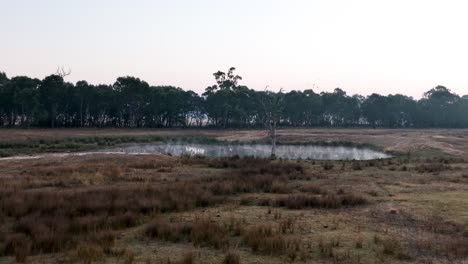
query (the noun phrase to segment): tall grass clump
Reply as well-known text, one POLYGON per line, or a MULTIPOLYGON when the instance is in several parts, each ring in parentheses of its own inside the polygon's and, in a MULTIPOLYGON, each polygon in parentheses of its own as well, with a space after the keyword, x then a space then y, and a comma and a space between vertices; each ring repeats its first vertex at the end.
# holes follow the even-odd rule
POLYGON ((338 208, 355 206, 367 204, 368 200, 364 197, 356 194, 348 193, 339 195, 335 194, 318 195, 304 194, 292 194, 285 197, 276 198, 275 205, 279 207, 285 207, 289 209, 319 208, 334 209, 338 208))
POLYGON ((170 222, 166 220, 159 218, 148 224, 145 230, 145 234, 150 237, 172 242, 189 241, 195 246, 199 247, 208 246, 220 249, 229 247, 229 230, 223 226, 208 218, 202 218, 196 219, 191 223, 170 222))
POLYGON ((229 251, 225 254, 222 264, 241 264, 241 261, 240 256, 237 252, 229 251))

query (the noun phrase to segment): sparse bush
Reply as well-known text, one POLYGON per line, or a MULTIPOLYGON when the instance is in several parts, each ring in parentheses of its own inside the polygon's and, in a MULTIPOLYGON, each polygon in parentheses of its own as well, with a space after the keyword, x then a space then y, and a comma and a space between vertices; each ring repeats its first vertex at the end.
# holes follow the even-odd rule
POLYGON ((242 233, 243 227, 243 225, 246 223, 243 221, 232 217, 226 222, 228 223, 224 223, 224 228, 227 229, 232 236, 238 236, 242 233))
POLYGON ((209 186, 209 190, 215 195, 230 195, 235 193, 235 187, 233 183, 229 181, 226 181, 222 182, 215 182, 209 186))
POLYGON ((77 246, 77 247, 75 251, 75 255, 74 258, 79 261, 86 263, 101 262, 104 258, 104 252, 101 246, 98 245, 93 243, 82 243, 77 246))
POLYGON ((458 238, 453 238, 445 240, 441 245, 445 250, 445 255, 450 258, 459 258, 463 259, 468 258, 468 239, 465 238, 467 237, 456 237, 458 238))
POLYGON ((365 197, 352 193, 348 193, 343 195, 338 199, 341 199, 340 203, 344 206, 354 206, 363 205, 368 203, 368 201, 365 197))
POLYGON ((105 177, 111 181, 117 181, 122 175, 122 171, 120 167, 114 164, 112 164, 108 166, 102 172, 105 177))
POLYGON ((279 227, 281 231, 281 233, 285 234, 288 233, 294 233, 295 227, 294 228, 295 222, 293 218, 285 218, 287 219, 282 219, 279 223, 279 227))
POLYGON ((307 184, 302 186, 301 186, 300 190, 303 192, 307 193, 316 194, 324 194, 328 193, 319 186, 315 184, 307 184))
POLYGON ((356 248, 359 249, 363 248, 363 239, 360 235, 356 240, 355 245, 356 248))
POLYGON ((288 256, 291 260, 295 259, 301 250, 301 244, 300 240, 293 237, 287 237, 281 234, 270 225, 266 224, 258 224, 245 229, 242 235, 244 243, 251 248, 254 253, 257 253, 273 255, 281 255, 288 256))
POLYGON ((288 175, 303 174, 305 173, 303 166, 300 164, 295 164, 291 162, 287 161, 282 161, 280 162, 261 162, 257 164, 252 167, 247 167, 243 166, 239 167, 242 168, 241 173, 249 175, 256 174, 268 174, 276 176, 288 175))
POLYGON ((449 170, 450 168, 451 167, 447 165, 442 163, 425 163, 427 164, 422 164, 417 166, 416 169, 419 173, 438 173, 445 170, 449 170))
POLYGON ((322 162, 322 164, 321 165, 324 170, 329 171, 327 170, 332 170, 334 166, 335 165, 331 162, 322 162))
POLYGON ((325 241, 323 237, 321 237, 319 238, 318 247, 319 251, 322 257, 334 258, 335 257, 335 253, 334 248, 338 247, 340 244, 340 238, 332 238, 327 241, 325 241))
POLYGON ((127 251, 126 249, 123 255, 124 264, 132 264, 134 261, 135 257, 135 253, 132 251, 127 249, 127 251))
POLYGON ((330 209, 343 207, 352 206, 362 205, 368 203, 367 199, 362 196, 350 193, 345 193, 347 194, 339 195, 329 194, 321 196, 315 195, 299 194, 295 194, 280 198, 277 199, 275 204, 281 207, 285 207, 289 209, 319 208, 328 208, 330 209))
POLYGON ((251 197, 242 197, 240 200, 239 204, 245 206, 252 205, 253 203, 253 201, 251 197))
POLYGON ((199 207, 204 207, 218 203, 224 199, 220 196, 216 196, 201 186, 191 182, 174 183, 169 186, 144 186, 140 185, 118 186, 107 186, 91 187, 84 190, 65 189, 61 191, 39 190, 32 192, 25 190, 16 191, 8 194, 0 193, 1 202, 0 207, 0 214, 17 219, 14 229, 16 233, 23 233, 31 238, 31 252, 51 253, 69 249, 75 246, 74 234, 84 235, 98 232, 104 229, 119 229, 132 227, 138 224, 141 213, 148 215, 158 212, 183 211, 199 207))
POLYGON ((42 217, 28 216, 20 219, 14 227, 15 231, 28 235, 31 242, 33 252, 42 252, 49 253, 58 252, 66 246, 66 242, 72 240, 68 233, 69 227, 68 219, 61 217, 42 217))
POLYGON ((74 218, 71 222, 71 229, 70 231, 75 234, 79 234, 84 233, 84 234, 92 232, 103 228, 106 222, 106 216, 102 214, 97 214, 99 215, 88 215, 74 218))
POLYGON ((362 166, 360 162, 356 161, 355 160, 352 164, 352 169, 355 170, 362 170, 362 166))
POLYGON ((21 233, 14 233, 16 234, 11 234, 6 237, 5 240, 5 254, 10 255, 14 255, 16 260, 18 263, 22 263, 26 261, 27 255, 28 257, 31 253, 32 246, 31 239, 25 235, 21 233))
POLYGON ((180 264, 194 264, 195 262, 196 255, 195 252, 191 251, 188 251, 184 253, 180 262, 180 264))
POLYGON ((271 188, 271 192, 274 193, 279 193, 283 194, 290 193, 291 191, 291 187, 285 182, 276 180, 272 182, 271 188))
POLYGON ((223 264, 241 264, 240 255, 237 253, 232 251, 228 251, 225 255, 223 260, 223 264))
POLYGON ((389 237, 384 237, 381 241, 381 243, 383 247, 383 253, 389 255, 396 255, 400 254, 402 250, 402 246, 400 240, 395 237, 391 236, 389 237))
POLYGON ((137 223, 137 217, 135 213, 131 212, 127 212, 125 213, 112 216, 107 219, 107 226, 109 226, 113 229, 119 229, 132 227, 136 225, 137 223))
POLYGON ((116 234, 114 231, 108 230, 104 230, 97 233, 92 233, 94 234, 90 235, 88 240, 92 243, 94 243, 100 245, 103 249, 103 250, 107 251, 111 248, 115 246, 116 234))
POLYGON ((171 223, 166 220, 158 218, 154 220, 148 224, 145 230, 145 234, 150 237, 172 242, 177 242, 186 239, 190 234, 192 230, 192 226, 187 224, 175 223, 171 223))
POLYGON ((249 246, 251 247, 254 252, 256 252, 260 250, 261 245, 262 241, 265 237, 269 237, 273 236, 273 228, 271 225, 261 224, 263 225, 258 225, 250 227, 244 230, 243 237, 244 242, 249 246))
POLYGON ((465 227, 462 234, 464 236, 462 237, 468 238, 468 226, 465 226, 465 227))
POLYGON ((212 246, 218 249, 227 247, 229 245, 228 232, 225 228, 213 221, 209 219, 205 218, 195 220, 192 226, 190 237, 191 242, 196 246, 212 246))
POLYGON ((229 230, 213 221, 207 218, 196 219, 192 224, 184 223, 169 222, 166 220, 159 218, 154 220, 149 224, 147 226, 145 230, 145 234, 150 237, 173 242, 178 242, 184 240, 188 240, 196 246, 211 246, 219 249, 229 247, 229 230))

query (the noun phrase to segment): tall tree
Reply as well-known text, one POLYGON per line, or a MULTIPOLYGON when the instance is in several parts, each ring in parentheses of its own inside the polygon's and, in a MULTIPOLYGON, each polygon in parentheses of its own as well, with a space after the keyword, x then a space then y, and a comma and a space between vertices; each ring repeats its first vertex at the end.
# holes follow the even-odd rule
POLYGON ((63 102, 64 98, 65 83, 63 77, 58 75, 50 75, 45 78, 41 83, 39 87, 39 96, 40 102, 45 111, 47 117, 46 118, 45 122, 48 126, 53 128, 56 127, 57 117, 60 113, 58 112, 60 104, 63 102))
MULTIPOLYGON (((36 79, 32 79, 28 77, 24 76, 18 76, 11 79, 8 85, 12 91, 13 107, 13 112, 19 119, 19 123, 23 126, 29 126, 34 121, 33 119, 38 116, 39 106, 38 89, 40 84, 40 80, 36 79)), ((15 124, 16 122, 16 116, 15 118, 15 124)))
POLYGON ((8 118, 8 112, 9 112, 8 108, 8 104, 11 99, 8 92, 7 91, 5 86, 9 81, 8 77, 7 77, 6 73, 2 72, 0 72, 0 124, 2 127, 8 118))
POLYGON ((420 104, 422 109, 425 113, 421 118, 426 121, 426 125, 433 127, 448 126, 454 125, 454 120, 456 117, 454 110, 454 106, 457 102, 460 99, 458 95, 454 94, 447 88, 443 86, 438 86, 424 93, 424 98, 420 100, 420 104))
POLYGON ((281 116, 283 111, 284 106, 283 102, 284 98, 284 94, 282 93, 282 89, 277 93, 272 92, 265 89, 264 93, 261 95, 260 99, 261 105, 263 109, 263 122, 268 132, 271 142, 271 157, 273 160, 276 156, 276 150, 277 132, 276 134, 277 127, 281 120, 281 116))
POLYGON ((274 118, 276 126, 281 125, 298 127, 321 126, 336 126, 340 127, 361 126, 399 128, 397 127, 467 127, 468 96, 461 97, 442 86, 438 86, 424 93, 424 98, 417 100, 400 94, 386 95, 372 94, 366 97, 359 95, 348 96, 344 90, 337 88, 332 93, 324 92, 317 94, 313 90, 293 91, 284 94, 265 91, 259 92, 238 83, 243 78, 236 74, 234 66, 225 73, 220 71, 213 73, 215 84, 207 88, 201 97, 194 92, 171 86, 150 86, 144 81, 134 77, 119 77, 113 85, 93 85, 81 80, 75 84, 65 82, 63 78, 72 72, 59 68, 55 74, 46 77, 42 81, 24 76, 19 76, 9 79, 5 73, 0 72, 0 126, 93 127, 168 127, 211 126, 219 128, 245 128, 263 126, 271 113, 263 106, 278 95, 281 99, 280 114, 274 118))
POLYGON ((143 116, 144 109, 147 103, 149 92, 149 84, 143 81, 138 78, 128 76, 126 77, 119 77, 113 86, 117 93, 119 97, 118 101, 120 102, 120 118, 123 123, 123 126, 130 127, 141 127, 144 121, 144 114, 143 116))

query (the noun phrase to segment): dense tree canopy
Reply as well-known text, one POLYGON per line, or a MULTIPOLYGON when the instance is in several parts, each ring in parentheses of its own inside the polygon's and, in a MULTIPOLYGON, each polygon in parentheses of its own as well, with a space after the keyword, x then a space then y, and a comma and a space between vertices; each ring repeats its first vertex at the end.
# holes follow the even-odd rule
POLYGON ((265 118, 265 112, 261 105, 267 97, 281 98, 279 126, 300 127, 381 127, 390 128, 413 127, 451 127, 455 128, 468 127, 468 95, 460 96, 453 93, 446 87, 438 86, 427 91, 419 101, 401 94, 387 95, 372 94, 366 97, 359 95, 348 95, 344 90, 337 88, 332 92, 323 92, 319 94, 312 90, 283 92, 279 93, 256 91, 240 84, 242 78, 235 74, 235 68, 230 68, 227 73, 220 71, 213 73, 215 84, 206 88, 201 96, 192 91, 170 86, 152 86, 136 77, 119 77, 113 85, 94 85, 82 80, 75 84, 66 82, 61 74, 53 74, 40 80, 24 76, 10 78, 4 73, 0 71, 0 127, 128 127, 132 128, 145 127, 193 127, 242 128, 263 127, 265 118))

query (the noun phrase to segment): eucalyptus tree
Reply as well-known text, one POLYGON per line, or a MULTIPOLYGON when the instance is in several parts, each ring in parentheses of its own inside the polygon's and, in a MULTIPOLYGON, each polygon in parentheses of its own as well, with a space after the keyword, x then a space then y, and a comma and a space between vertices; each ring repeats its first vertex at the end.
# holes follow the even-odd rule
POLYGON ((322 117, 325 125, 334 126, 343 126, 347 124, 348 118, 351 114, 353 116, 358 113, 352 112, 356 110, 353 104, 357 102, 354 100, 350 100, 345 91, 337 87, 332 93, 321 92, 321 96, 323 105, 322 117))
POLYGON ((187 91, 183 93, 185 97, 184 112, 185 118, 186 120, 184 126, 196 126, 201 127, 206 116, 204 111, 203 98, 193 91, 187 91))
POLYGON ((53 128, 57 126, 57 117, 60 113, 59 114, 59 109, 64 99, 65 95, 64 91, 66 85, 62 76, 54 74, 46 77, 43 79, 39 87, 39 100, 42 106, 45 113, 45 118, 44 123, 48 126, 53 128))
POLYGON ((39 94, 38 89, 41 82, 37 79, 33 79, 26 76, 18 76, 8 79, 5 74, 4 76, 0 77, 0 125, 4 123, 4 120, 10 126, 18 125, 21 126, 27 126, 34 125, 35 120, 40 117, 41 106, 39 103, 39 94))
POLYGON ((0 74, 0 120, 2 125, 6 125, 10 126, 14 124, 12 124, 13 100, 13 92, 10 85, 9 80, 6 75, 7 74, 1 73, 0 74))
POLYGON ((121 111, 120 107, 121 107, 118 93, 111 85, 107 85, 101 84, 102 85, 91 86, 91 93, 89 105, 89 116, 86 122, 93 127, 106 127, 104 126, 120 127, 122 126, 120 116, 121 111))
POLYGON ((298 127, 325 126, 348 127, 353 126, 387 127, 391 128, 406 127, 468 127, 468 96, 461 97, 442 86, 438 86, 424 93, 424 98, 417 100, 400 94, 386 95, 372 94, 366 97, 359 95, 348 96, 340 87, 331 92, 316 93, 312 90, 283 92, 276 93, 268 91, 257 92, 239 83, 243 78, 235 73, 235 68, 231 67, 227 72, 220 71, 213 73, 215 84, 206 88, 201 97, 194 92, 171 86, 151 86, 143 80, 133 77, 119 77, 113 85, 92 85, 83 80, 73 84, 64 80, 71 72, 58 67, 57 72, 40 80, 23 76, 8 78, 5 73, 0 72, 0 126, 85 127, 171 127, 212 126, 218 128, 227 128, 240 127, 244 128, 266 126, 269 132, 270 138, 275 138, 277 125, 298 127), (268 106, 275 105, 276 99, 279 103, 273 108, 268 106))
POLYGON ((9 81, 9 80, 5 72, 1 72, 0 70, 0 87, 5 84, 5 83, 9 81))
POLYGON ((264 92, 260 94, 260 101, 263 112, 263 122, 268 132, 270 138, 271 144, 271 157, 272 159, 276 158, 276 147, 277 135, 276 131, 281 119, 283 113, 284 105, 284 95, 281 88, 278 94, 267 90, 268 86, 264 92))
POLYGON ((452 126, 455 124, 458 117, 455 113, 455 106, 460 98, 459 96, 453 93, 447 88, 443 86, 438 86, 424 93, 424 98, 419 101, 420 107, 424 114, 421 118, 427 126, 436 127, 452 126))
POLYGON ((242 80, 242 77, 234 73, 236 69, 232 66, 227 73, 220 71, 213 73, 216 83, 216 84, 206 88, 203 94, 205 101, 205 106, 204 108, 209 116, 210 122, 214 126, 226 128, 233 125, 238 126, 244 124, 249 120, 246 105, 250 105, 245 101, 252 97, 252 93, 246 86, 239 86, 239 81, 242 80))
POLYGON ((78 81, 75 86, 76 97, 78 108, 78 113, 79 127, 83 127, 87 124, 87 120, 89 120, 92 97, 94 96, 94 87, 88 84, 88 82, 83 80, 84 81, 78 81))
POLYGON ((369 96, 365 100, 362 105, 362 110, 363 116, 367 121, 370 126, 375 127, 373 128, 383 126, 384 122, 384 117, 387 113, 387 102, 384 96, 374 93, 369 96))
POLYGON ((468 127, 468 95, 464 95, 459 101, 458 103, 456 115, 460 118, 460 127, 468 127))
POLYGON ((121 126, 128 127, 141 127, 144 122, 144 109, 148 103, 149 87, 148 83, 137 78, 129 76, 124 77, 119 77, 115 83, 114 82, 113 88, 116 92, 117 97, 118 96, 117 100, 120 106, 119 110, 119 122, 121 126))
POLYGON ((413 98, 399 94, 393 95, 388 95, 386 99, 389 113, 386 115, 387 119, 387 123, 388 127, 394 128, 401 127, 408 127, 413 126, 416 120, 417 112, 417 103, 413 98))
POLYGON ((4 122, 6 115, 5 107, 7 99, 5 93, 4 86, 9 80, 5 72, 0 72, 0 126, 2 126, 4 122))
MULTIPOLYGON (((38 88, 40 84, 40 80, 31 78, 24 76, 18 76, 12 78, 6 86, 10 87, 12 94, 12 98, 13 114, 15 119, 18 118, 19 124, 22 126, 30 126, 34 122, 34 118, 38 115, 39 107, 38 88)), ((16 119, 15 121, 12 123, 16 123, 16 119)))
POLYGON ((237 88, 238 86, 238 82, 243 79, 242 78, 241 76, 237 75, 234 73, 236 69, 235 67, 231 67, 228 71, 227 73, 220 71, 214 73, 213 76, 214 76, 217 83, 217 88, 224 90, 224 89, 233 90, 237 88))

